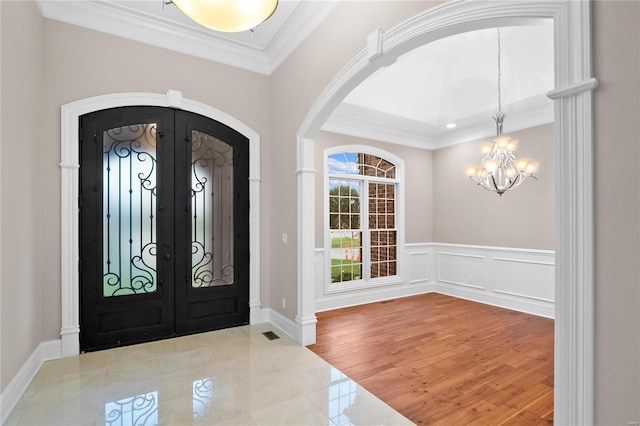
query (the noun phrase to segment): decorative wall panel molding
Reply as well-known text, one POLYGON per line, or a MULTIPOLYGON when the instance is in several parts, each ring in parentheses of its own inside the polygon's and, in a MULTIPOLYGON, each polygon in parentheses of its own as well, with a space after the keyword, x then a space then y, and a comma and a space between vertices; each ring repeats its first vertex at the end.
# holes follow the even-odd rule
POLYGON ((555 311, 555 255, 553 251, 433 243, 405 244, 405 251, 403 275, 399 276, 395 284, 343 291, 337 294, 325 292, 324 249, 315 249, 315 279, 316 311, 323 311, 419 294, 434 292, 554 319, 555 311))

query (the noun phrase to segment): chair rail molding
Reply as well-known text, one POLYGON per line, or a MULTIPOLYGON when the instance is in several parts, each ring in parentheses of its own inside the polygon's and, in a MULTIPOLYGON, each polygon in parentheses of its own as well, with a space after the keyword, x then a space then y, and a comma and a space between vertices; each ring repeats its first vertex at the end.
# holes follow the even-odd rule
POLYGON ((260 135, 247 125, 231 115, 203 103, 183 98, 182 93, 176 90, 168 90, 167 94, 141 93, 121 93, 93 97, 66 104, 61 106, 61 285, 61 320, 62 356, 70 356, 79 354, 80 312, 79 289, 80 284, 78 268, 79 254, 79 224, 78 201, 79 165, 79 117, 84 114, 104 109, 128 106, 148 106, 171 107, 199 114, 222 123, 239 132, 249 139, 250 162, 249 167, 249 186, 250 208, 249 218, 250 232, 250 287, 249 291, 250 323, 261 323, 260 277, 260 135))
MULTIPOLYGON (((454 34, 498 26, 521 25, 541 19, 554 20, 554 66, 556 89, 550 93, 555 108, 556 228, 556 253, 555 398, 555 422, 562 425, 593 424, 593 332, 594 324, 593 289, 593 227, 592 92, 597 85, 591 69, 591 4, 587 1, 557 0, 521 2, 516 0, 484 1, 462 0, 453 1, 428 10, 381 34, 381 45, 375 58, 370 61, 367 40, 363 40, 364 49, 342 69, 319 96, 308 112, 297 132, 297 148, 298 170, 311 170, 314 166, 314 139, 323 124, 346 95, 380 67, 393 63, 399 56, 417 47, 454 34)), ((313 173, 299 173, 298 178, 298 312, 300 343, 309 344, 315 342, 314 269, 314 211, 315 191, 313 173)))

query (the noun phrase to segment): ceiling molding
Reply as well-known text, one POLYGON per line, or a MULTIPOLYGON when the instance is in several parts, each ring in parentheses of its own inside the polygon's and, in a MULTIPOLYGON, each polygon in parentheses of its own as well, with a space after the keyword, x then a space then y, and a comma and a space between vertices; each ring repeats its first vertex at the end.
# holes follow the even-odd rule
POLYGON ((333 0, 329 1, 301 1, 290 17, 279 30, 272 40, 268 44, 265 50, 269 59, 270 74, 278 68, 286 59, 333 10, 338 6, 341 0, 333 0))
POLYGON ((430 133, 427 125, 420 122, 353 105, 341 103, 322 126, 320 130, 367 139, 424 149, 436 149, 436 145, 432 143, 430 133))
MULTIPOLYGON (((484 138, 495 138, 496 132, 495 123, 492 118, 493 115, 488 112, 478 120, 474 120, 471 124, 464 126, 459 126, 454 130, 439 136, 434 149, 438 149, 457 144, 476 140, 484 138)), ((531 107, 525 110, 506 114, 504 130, 505 134, 554 122, 554 106, 552 101, 544 104, 531 107)))
MULTIPOLYGON (((462 124, 452 130, 444 129, 436 134, 434 131, 435 127, 417 121, 382 113, 351 105, 345 108, 342 103, 323 125, 321 130, 357 137, 430 150, 436 150, 457 144, 495 136, 495 125, 491 119, 492 114, 489 112, 477 115, 468 119, 462 124), (412 126, 406 123, 412 121, 412 126)), ((542 104, 531 106, 524 110, 509 113, 505 128, 506 133, 550 123, 554 121, 554 111, 553 102, 546 102, 542 104)))
POLYGON ((104 1, 97 2, 79 1, 56 1, 38 0, 37 3, 42 16, 48 18, 152 45, 266 75, 270 75, 303 41, 339 3, 339 0, 323 2, 301 2, 286 22, 264 50, 218 36, 213 32, 192 28, 173 21, 160 19, 151 15, 104 1))

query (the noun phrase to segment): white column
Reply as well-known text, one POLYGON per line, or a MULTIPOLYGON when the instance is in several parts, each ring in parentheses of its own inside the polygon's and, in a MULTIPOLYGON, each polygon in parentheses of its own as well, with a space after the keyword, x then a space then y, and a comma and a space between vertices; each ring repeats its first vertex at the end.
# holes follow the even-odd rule
POLYGON ((297 328, 297 341, 304 346, 315 343, 316 338, 315 293, 314 277, 315 279, 315 234, 314 230, 315 216, 315 197, 314 184, 315 178, 313 146, 313 140, 298 137, 298 168, 297 172, 298 192, 298 277, 298 310, 295 320, 297 328))

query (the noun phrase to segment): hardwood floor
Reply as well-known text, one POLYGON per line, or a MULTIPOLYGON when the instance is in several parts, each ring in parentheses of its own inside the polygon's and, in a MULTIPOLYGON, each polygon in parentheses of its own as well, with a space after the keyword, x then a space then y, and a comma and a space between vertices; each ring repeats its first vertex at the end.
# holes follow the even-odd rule
POLYGON ((554 326, 552 320, 437 294, 423 295, 318 313, 317 342, 310 349, 415 423, 434 425, 532 425, 553 423, 553 350, 554 326))

